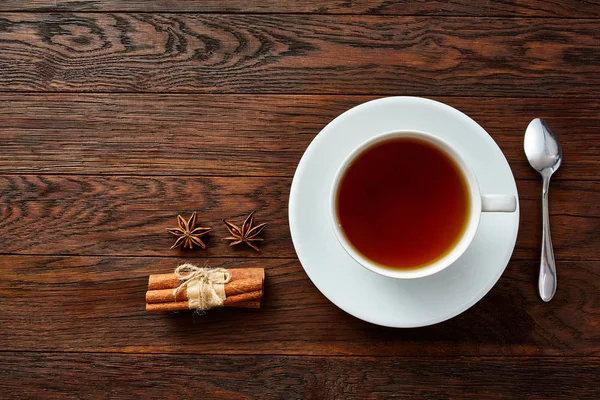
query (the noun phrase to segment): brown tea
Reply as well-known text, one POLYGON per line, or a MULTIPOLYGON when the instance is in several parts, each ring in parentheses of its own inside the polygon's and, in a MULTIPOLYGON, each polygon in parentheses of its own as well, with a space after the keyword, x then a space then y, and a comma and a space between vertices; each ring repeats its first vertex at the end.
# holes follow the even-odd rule
POLYGON ((444 152, 434 145, 422 140, 410 138, 397 138, 378 143, 369 148, 352 161, 342 177, 338 190, 337 205, 338 219, 345 236, 354 248, 369 260, 381 266, 394 269, 413 269, 425 266, 445 256, 458 242, 466 228, 470 210, 470 201, 466 179, 456 163, 444 152))

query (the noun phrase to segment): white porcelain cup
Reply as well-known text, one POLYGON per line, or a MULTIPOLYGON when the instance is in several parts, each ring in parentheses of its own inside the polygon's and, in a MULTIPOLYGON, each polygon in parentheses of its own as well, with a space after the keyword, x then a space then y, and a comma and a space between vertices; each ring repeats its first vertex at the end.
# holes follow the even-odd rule
POLYGON ((425 277, 443 270, 456 261, 466 250, 473 240, 479 224, 482 212, 512 212, 516 210, 517 201, 514 195, 494 194, 481 194, 478 182, 474 173, 457 151, 446 141, 432 134, 411 130, 404 131, 394 131, 381 134, 361 144, 353 150, 340 166, 335 176, 330 193, 330 212, 333 228, 339 242, 348 254, 362 266, 378 274, 393 278, 408 279, 425 277), (453 160, 460 169, 467 182, 468 192, 471 206, 467 224, 462 236, 447 254, 431 263, 417 269, 400 269, 386 268, 377 264, 363 256, 351 245, 343 232, 338 216, 337 207, 337 200, 339 187, 346 170, 359 155, 378 143, 397 138, 412 138, 428 142, 441 150, 453 160))

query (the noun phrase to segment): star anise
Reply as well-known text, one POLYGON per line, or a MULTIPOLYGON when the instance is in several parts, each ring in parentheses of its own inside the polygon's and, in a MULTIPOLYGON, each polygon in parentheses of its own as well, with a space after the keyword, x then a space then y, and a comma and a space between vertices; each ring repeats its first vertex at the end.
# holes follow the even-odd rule
POLYGON ((177 218, 179 227, 167 229, 168 232, 179 237, 171 248, 173 249, 183 245, 183 248, 187 248, 192 249, 195 244, 205 250, 206 246, 201 239, 201 237, 208 233, 212 228, 200 227, 196 227, 196 212, 193 212, 189 220, 187 221, 179 214, 177 218))
POLYGON ((252 211, 248 217, 244 221, 240 228, 227 220, 223 220, 229 231, 232 236, 224 238, 224 240, 231 240, 230 247, 241 243, 245 243, 256 251, 260 251, 258 247, 251 242, 262 241, 264 240, 261 238, 257 238, 266 225, 266 222, 253 227, 254 221, 254 215, 255 211, 252 211))

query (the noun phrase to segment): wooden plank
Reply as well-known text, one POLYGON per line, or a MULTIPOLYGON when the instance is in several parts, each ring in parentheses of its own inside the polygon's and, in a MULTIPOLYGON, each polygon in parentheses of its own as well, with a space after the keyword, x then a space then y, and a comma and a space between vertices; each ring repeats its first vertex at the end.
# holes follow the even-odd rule
POLYGON ((537 262, 533 260, 513 261, 492 291, 471 309, 451 320, 425 328, 398 330, 378 327, 351 317, 329 302, 310 282, 299 263, 293 259, 210 259, 211 265, 230 267, 266 267, 265 295, 260 310, 225 309, 211 312, 201 317, 189 313, 156 315, 145 313, 144 302, 148 274, 167 272, 183 261, 204 265, 206 259, 172 258, 51 257, 39 256, 0 256, 2 312, 0 316, 0 351, 70 351, 200 354, 275 354, 324 355, 339 354, 400 356, 521 355, 600 356, 600 297, 596 295, 600 289, 600 261, 559 262, 560 288, 550 304, 541 302, 537 293, 537 262))
POLYGON ((528 16, 573 17, 587 18, 600 15, 599 3, 595 1, 587 1, 565 0, 561 1, 525 0, 510 1, 504 0, 472 0, 430 1, 424 2, 420 0, 369 0, 347 1, 313 0, 300 1, 288 0, 263 0, 259 1, 227 0, 130 0, 126 1, 107 0, 36 0, 24 2, 20 0, 4 0, 0 5, 0 11, 18 11, 23 10, 46 11, 121 11, 162 12, 214 12, 237 13, 282 13, 357 14, 411 15, 482 16, 528 16))
MULTIPOLYGON (((126 177, 61 175, 62 176, 0 175, 0 229, 9 233, 0 240, 0 253, 20 254, 152 256, 202 256, 295 257, 288 226, 287 213, 288 196, 291 178, 231 177, 126 177), (169 250, 175 238, 166 232, 167 228, 175 227, 177 213, 187 218, 194 210, 198 211, 199 224, 213 228, 207 239, 208 249, 192 252, 184 250, 169 250), (240 223, 248 212, 257 210, 257 223, 267 222, 268 226, 263 232, 264 242, 259 253, 245 246, 230 247, 221 239, 229 235, 221 219, 229 218, 240 223)), ((600 237, 597 233, 600 220, 600 194, 597 189, 598 182, 556 180, 551 189, 551 212, 552 232, 556 255, 559 260, 599 260, 600 237)), ((541 241, 541 186, 536 181, 519 181, 521 207, 521 227, 514 258, 532 260, 537 258, 541 241)))
MULTIPOLYGON (((180 175, 251 175, 291 177, 305 149, 314 137, 325 125, 342 112, 361 103, 376 98, 372 96, 324 95, 172 95, 150 94, 28 94, 0 93, 0 173, 180 175)), ((511 98, 487 98, 435 97, 471 116, 491 134, 505 153, 517 178, 538 180, 539 176, 529 166, 523 154, 523 135, 528 122, 535 117, 544 117, 559 135, 564 152, 564 162, 555 179, 596 180, 600 166, 600 103, 599 99, 511 98)))
POLYGON ((423 358, 319 357, 232 356, 142 355, 31 353, 1 353, 0 366, 5 376, 0 386, 8 396, 42 399, 59 397, 80 398, 131 398, 152 393, 152 397, 168 398, 185 397, 219 399, 282 398, 354 399, 377 398, 427 398, 496 399, 517 398, 540 399, 596 399, 600 389, 596 378, 600 372, 600 360, 593 358, 572 359, 560 357, 542 358, 438 358, 434 360, 423 358), (81 384, 89 381, 92 376, 94 385, 81 384))
POLYGON ((0 16, 0 91, 207 92, 220 93, 334 93, 477 96, 583 96, 594 98, 600 89, 599 59, 600 33, 597 19, 581 19, 574 23, 568 19, 524 18, 509 19, 495 18, 415 17, 268 15, 137 14, 7 13, 0 16))

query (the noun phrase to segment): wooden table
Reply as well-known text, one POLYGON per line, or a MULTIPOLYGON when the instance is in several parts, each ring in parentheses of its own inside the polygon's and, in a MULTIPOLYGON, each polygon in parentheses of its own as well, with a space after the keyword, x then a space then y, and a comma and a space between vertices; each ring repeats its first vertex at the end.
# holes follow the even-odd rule
POLYGON ((228 0, 35 1, 7 0, 0 3, 0 184, 0 397, 30 398, 85 397, 346 399, 383 398, 600 398, 600 189, 600 5, 599 1, 483 0, 424 1, 228 0), (512 260, 497 285, 473 308, 449 321, 422 329, 389 330, 357 320, 330 303, 307 278, 292 247, 287 218, 287 204, 291 179, 303 151, 324 125, 348 108, 371 99, 394 95, 424 96, 450 104, 471 116, 493 136, 507 156, 516 177, 521 201, 520 232, 512 260), (262 310, 222 310, 197 318, 190 314, 152 315, 143 310, 148 274, 167 272, 183 261, 206 263, 216 266, 264 266, 268 277, 262 310), (541 235, 540 180, 525 159, 522 148, 524 129, 533 117, 544 117, 561 137, 565 160, 551 187, 551 217, 560 288, 550 304, 540 301, 536 286, 541 235), (174 239, 164 231, 176 223, 176 214, 187 215, 197 209, 201 223, 215 228, 206 251, 187 252, 168 249, 174 239), (256 208, 258 220, 269 223, 261 252, 226 246, 221 218, 239 219, 256 208))

